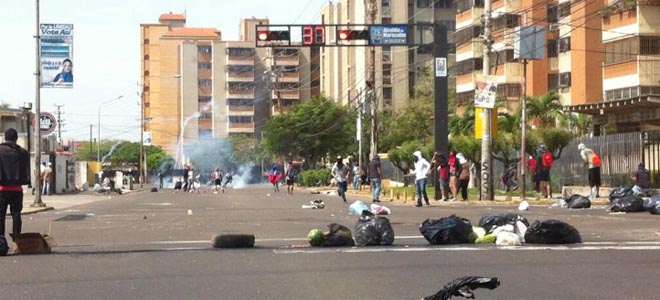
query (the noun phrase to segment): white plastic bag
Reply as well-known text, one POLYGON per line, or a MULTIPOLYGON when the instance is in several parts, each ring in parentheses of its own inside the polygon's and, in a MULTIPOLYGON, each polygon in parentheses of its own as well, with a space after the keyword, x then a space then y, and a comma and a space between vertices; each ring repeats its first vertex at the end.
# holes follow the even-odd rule
POLYGON ((349 208, 349 213, 357 216, 361 216, 362 215, 362 211, 366 210, 369 211, 369 209, 365 203, 361 201, 356 201, 350 205, 349 208))
POLYGON ((521 202, 518 208, 519 211, 525 211, 529 209, 529 203, 525 200, 521 202))
POLYGON ((527 229, 527 227, 523 222, 519 221, 518 220, 514 226, 515 228, 515 233, 519 236, 522 243, 525 243, 525 239, 524 237, 526 233, 527 229))
POLYGON ((371 212, 375 214, 376 215, 389 215, 391 214, 391 210, 388 208, 382 205, 375 204, 371 204, 370 207, 371 212))
POLYGON ((506 231, 502 231, 497 234, 496 245, 503 246, 518 246, 522 245, 522 243, 519 236, 515 233, 506 231))

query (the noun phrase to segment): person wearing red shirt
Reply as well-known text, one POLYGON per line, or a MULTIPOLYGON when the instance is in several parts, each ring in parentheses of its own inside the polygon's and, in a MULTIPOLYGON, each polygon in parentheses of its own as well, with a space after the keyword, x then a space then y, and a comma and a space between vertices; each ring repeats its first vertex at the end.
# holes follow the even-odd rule
POLYGON ((437 152, 434 154, 433 165, 437 168, 439 180, 439 186, 441 190, 442 196, 444 201, 449 201, 449 168, 448 159, 441 153, 437 152))
POLYGON ((529 156, 528 161, 528 169, 530 176, 531 181, 534 185, 534 190, 539 193, 539 182, 538 177, 536 172, 537 168, 537 163, 536 159, 532 156, 529 156))

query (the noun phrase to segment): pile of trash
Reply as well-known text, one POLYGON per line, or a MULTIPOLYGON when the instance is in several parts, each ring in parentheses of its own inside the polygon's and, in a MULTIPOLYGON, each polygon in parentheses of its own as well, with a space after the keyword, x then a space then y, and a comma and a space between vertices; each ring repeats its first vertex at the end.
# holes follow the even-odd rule
POLYGON ((390 222, 388 218, 376 215, 368 210, 362 210, 361 215, 354 227, 354 240, 350 230, 345 226, 335 223, 327 224, 328 231, 324 233, 319 229, 312 229, 308 234, 308 241, 311 246, 318 247, 359 246, 388 246, 393 244, 395 236, 390 222))
POLYGON ((321 209, 325 208, 325 204, 323 200, 319 199, 314 200, 310 201, 310 205, 302 205, 302 208, 307 209, 321 209))
POLYGON ((483 216, 480 220, 478 226, 473 226, 469 220, 454 215, 438 219, 428 219, 421 223, 419 229, 428 242, 434 245, 475 243, 482 244, 494 243, 503 246, 519 246, 523 243, 550 244, 562 244, 581 243, 581 237, 578 231, 571 225, 559 220, 536 221, 530 225, 529 221, 522 215, 510 213, 504 214, 495 214, 483 216))
POLYGON ((358 216, 362 216, 363 212, 366 211, 373 213, 375 215, 391 215, 391 210, 385 206, 373 203, 368 207, 364 202, 360 201, 356 201, 349 206, 349 213, 358 216))

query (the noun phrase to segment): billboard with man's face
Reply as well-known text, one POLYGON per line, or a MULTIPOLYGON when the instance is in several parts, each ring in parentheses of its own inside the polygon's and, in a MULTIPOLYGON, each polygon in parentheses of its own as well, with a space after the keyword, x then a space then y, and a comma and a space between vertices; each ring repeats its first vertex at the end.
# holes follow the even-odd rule
POLYGON ((72 88, 73 84, 73 24, 40 24, 40 59, 41 87, 72 88))

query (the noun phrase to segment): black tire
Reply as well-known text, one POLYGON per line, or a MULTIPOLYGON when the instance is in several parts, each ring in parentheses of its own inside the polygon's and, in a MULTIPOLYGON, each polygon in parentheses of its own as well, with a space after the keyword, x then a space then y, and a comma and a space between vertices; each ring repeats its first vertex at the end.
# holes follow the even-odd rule
POLYGON ((152 189, 151 187, 151 192, 158 192, 158 188, 154 187, 152 189))
POLYGON ((212 240, 214 248, 250 248, 254 247, 255 241, 255 236, 250 234, 224 234, 222 235, 218 235, 214 236, 213 240, 212 240))

